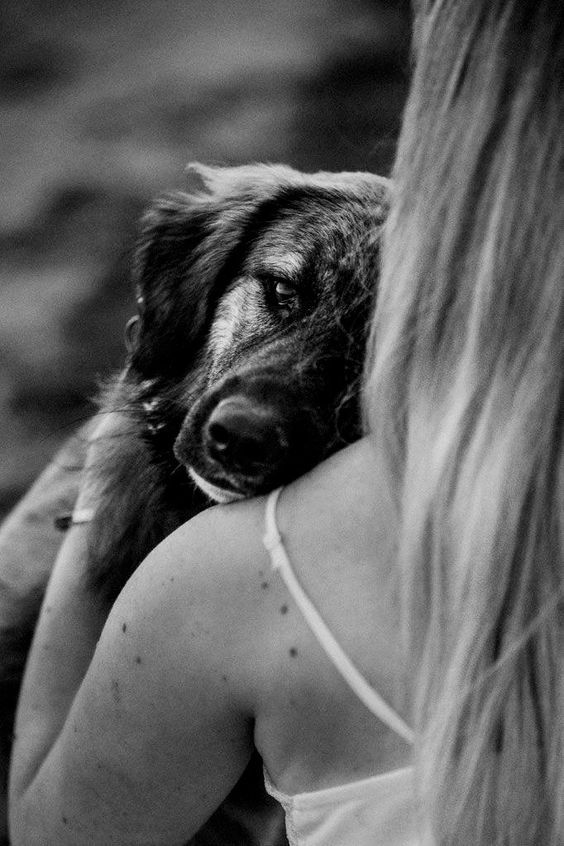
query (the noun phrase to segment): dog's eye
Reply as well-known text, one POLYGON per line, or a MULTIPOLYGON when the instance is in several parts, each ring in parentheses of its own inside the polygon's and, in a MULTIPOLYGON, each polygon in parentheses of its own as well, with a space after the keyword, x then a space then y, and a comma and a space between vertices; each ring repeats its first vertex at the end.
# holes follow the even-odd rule
POLYGON ((279 280, 274 282, 273 289, 275 298, 277 303, 280 308, 290 311, 297 307, 298 303, 298 296, 296 288, 292 284, 285 280, 279 280))

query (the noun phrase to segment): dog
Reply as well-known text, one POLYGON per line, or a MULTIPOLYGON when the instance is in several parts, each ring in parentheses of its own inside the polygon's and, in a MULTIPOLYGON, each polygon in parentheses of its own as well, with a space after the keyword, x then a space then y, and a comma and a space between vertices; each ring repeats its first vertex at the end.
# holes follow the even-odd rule
POLYGON ((389 181, 370 174, 302 174, 287 167, 262 165, 231 168, 191 167, 192 191, 173 194, 153 206, 144 219, 134 269, 138 313, 128 325, 129 355, 125 370, 104 395, 102 410, 117 409, 131 421, 126 435, 109 445, 106 464, 99 471, 106 492, 91 535, 97 539, 89 570, 93 590, 107 602, 113 601, 136 566, 165 535, 212 502, 224 502, 265 493, 296 478, 333 452, 358 438, 361 430, 359 399, 368 317, 373 304, 378 273, 380 231, 389 207, 389 181))
MULTIPOLYGON (((374 302, 379 265, 379 239, 389 206, 390 181, 367 173, 305 175, 285 166, 259 165, 217 169, 197 164, 188 167, 188 187, 153 204, 143 219, 133 265, 137 312, 126 327, 127 360, 124 368, 101 393, 100 412, 117 411, 124 422, 123 431, 109 441, 96 472, 104 493, 90 533, 97 541, 89 551, 89 585, 95 600, 110 606, 133 571, 155 545, 186 520, 214 502, 222 503, 264 493, 297 477, 335 451, 358 438, 362 430, 359 400, 368 318, 374 302)), ((28 618, 32 623, 40 601, 34 594, 28 618)), ((234 805, 245 802, 249 778, 234 805)))

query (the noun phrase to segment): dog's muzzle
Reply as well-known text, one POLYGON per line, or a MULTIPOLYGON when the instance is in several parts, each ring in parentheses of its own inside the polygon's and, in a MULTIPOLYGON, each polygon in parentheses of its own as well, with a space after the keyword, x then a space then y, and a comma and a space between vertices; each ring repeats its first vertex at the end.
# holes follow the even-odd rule
POLYGON ((277 404, 257 401, 251 396, 236 392, 216 401, 193 426, 194 420, 189 416, 175 444, 175 452, 177 459, 186 466, 192 479, 208 497, 217 502, 226 502, 269 491, 279 478, 284 475, 283 469, 290 464, 291 448, 287 422, 277 404))
POLYGON ((209 457, 225 468, 252 475, 276 464, 282 460, 288 445, 282 429, 277 423, 277 416, 274 410, 268 407, 256 405, 246 397, 241 395, 227 398, 220 401, 213 410, 207 422, 204 433, 204 449, 209 457))

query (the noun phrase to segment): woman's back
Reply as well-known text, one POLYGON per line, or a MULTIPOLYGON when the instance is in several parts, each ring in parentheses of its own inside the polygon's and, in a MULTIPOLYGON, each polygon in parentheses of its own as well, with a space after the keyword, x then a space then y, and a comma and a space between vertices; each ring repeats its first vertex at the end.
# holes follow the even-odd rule
MULTIPOLYGON (((286 807, 290 843, 300 846, 362 846, 365 842, 404 846, 415 843, 415 798, 412 779, 412 745, 397 613, 396 582, 393 568, 394 522, 377 484, 378 465, 370 442, 366 439, 344 450, 281 493, 274 517, 298 588, 289 588, 281 572, 273 566, 272 544, 265 540, 266 499, 236 503, 207 511, 179 529, 157 550, 158 567, 142 566, 118 601, 116 620, 129 618, 128 595, 150 597, 147 615, 137 604, 136 615, 144 618, 147 629, 139 648, 152 650, 141 659, 150 664, 158 653, 176 656, 163 681, 182 672, 189 686, 193 673, 210 703, 208 712, 199 708, 186 712, 188 746, 191 756, 213 762, 222 751, 214 745, 212 711, 217 710, 222 723, 225 709, 243 712, 252 727, 252 739, 264 761, 267 787, 286 807), (305 593, 342 651, 374 691, 376 714, 359 697, 336 666, 323 634, 319 640, 298 604, 305 593), (171 629, 163 636, 154 622, 154 604, 171 629), (158 584, 164 572, 167 576, 164 588, 158 584)), ((213 763, 209 763, 200 782, 213 782, 213 763)), ((183 740, 174 735, 174 747, 183 740)))
POLYGON ((248 590, 249 562, 261 557, 256 545, 265 529, 264 543, 270 555, 264 554, 261 572, 250 576, 255 585, 259 576, 261 597, 254 622, 256 637, 242 640, 241 666, 254 691, 255 742, 264 760, 267 789, 284 805, 291 846, 333 846, 373 844, 408 846, 417 842, 412 760, 412 733, 402 716, 404 680, 399 636, 395 577, 392 570, 394 539, 390 511, 378 497, 376 458, 366 440, 348 449, 295 484, 267 501, 231 507, 241 534, 247 529, 249 534, 232 546, 234 559, 241 555, 241 579, 234 601, 248 590), (259 535, 257 509, 268 515, 259 535))
MULTIPOLYGON (((343 651, 378 694, 396 711, 403 713, 402 655, 399 640, 396 585, 392 567, 393 525, 374 485, 377 463, 367 440, 339 454, 298 482, 283 490, 276 509, 277 524, 292 569, 298 583, 343 651)), ((256 742, 274 784, 289 794, 325 788, 396 769, 411 762, 410 743, 370 711, 336 669, 324 645, 316 638, 279 572, 272 570, 272 562, 265 553, 262 632, 268 632, 268 641, 260 640, 255 660, 260 669, 261 688, 257 704, 256 742)))

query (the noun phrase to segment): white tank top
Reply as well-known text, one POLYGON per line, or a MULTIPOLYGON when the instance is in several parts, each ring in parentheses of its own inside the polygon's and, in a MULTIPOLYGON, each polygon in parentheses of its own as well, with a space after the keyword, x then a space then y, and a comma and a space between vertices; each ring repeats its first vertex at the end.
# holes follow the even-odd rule
MULTIPOLYGON (((276 788, 265 770, 265 784, 267 792, 280 802, 285 812, 287 833, 290 846, 420 846, 416 828, 416 809, 413 770, 410 766, 326 789, 291 795, 286 794, 276 788)), ((276 504, 282 488, 271 492, 266 504, 264 545, 270 557, 273 571, 278 572, 311 630, 333 664, 366 707, 380 720, 408 742, 413 743, 413 733, 403 720, 368 683, 341 648, 296 579, 276 524, 276 504)))

